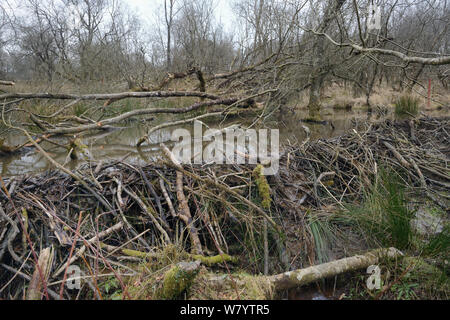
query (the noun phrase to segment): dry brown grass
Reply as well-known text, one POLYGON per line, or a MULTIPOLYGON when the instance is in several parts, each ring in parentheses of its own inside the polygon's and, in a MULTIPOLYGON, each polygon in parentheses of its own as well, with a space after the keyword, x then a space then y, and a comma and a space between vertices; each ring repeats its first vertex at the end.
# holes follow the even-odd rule
MULTIPOLYGON (((82 85, 75 84, 66 80, 67 81, 54 81, 52 84, 45 81, 17 81, 15 86, 7 89, 8 92, 37 92, 70 93, 82 94, 95 93, 108 93, 129 91, 126 82, 109 83, 98 81, 93 81, 87 82, 82 85)), ((336 84, 333 84, 324 89, 322 96, 323 108, 344 109, 359 109, 367 107, 365 94, 355 97, 351 86, 344 87, 336 84)), ((427 106, 427 88, 416 86, 410 95, 419 98, 419 103, 424 111, 438 110, 450 106, 450 92, 437 83, 432 89, 432 101, 429 109, 427 106)), ((389 108, 394 108, 395 101, 406 92, 400 92, 387 85, 383 85, 375 88, 370 98, 370 102, 372 106, 381 106, 389 108)), ((196 79, 188 78, 174 80, 170 85, 170 90, 194 90, 198 84, 196 79)), ((295 109, 303 109, 307 108, 309 98, 309 94, 308 90, 304 90, 297 96, 287 103, 295 109)), ((211 92, 216 91, 211 88, 208 88, 211 92)))
MULTIPOLYGON (((345 109, 354 108, 362 108, 366 107, 366 98, 364 94, 355 98, 351 89, 334 85, 325 89, 323 95, 323 104, 325 108, 345 109)), ((420 100, 418 101, 425 111, 430 111, 450 106, 450 92, 437 85, 432 90, 432 99, 429 110, 426 108, 427 104, 427 88, 416 86, 410 95, 420 100)), ((405 94, 405 91, 401 92, 385 85, 375 88, 370 98, 370 102, 372 106, 382 106, 390 108, 394 108, 395 103, 398 99, 400 97, 405 94)), ((307 95, 304 95, 303 100, 299 103, 306 107, 308 102, 307 95)))

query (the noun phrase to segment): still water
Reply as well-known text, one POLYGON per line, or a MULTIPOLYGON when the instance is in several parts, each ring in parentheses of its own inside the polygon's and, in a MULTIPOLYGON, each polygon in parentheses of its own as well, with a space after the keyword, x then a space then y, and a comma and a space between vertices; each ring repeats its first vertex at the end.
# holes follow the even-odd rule
MULTIPOLYGON (((43 141, 41 145, 56 161, 70 169, 74 169, 89 159, 95 162, 101 161, 106 162, 125 159, 130 163, 143 164, 156 160, 161 154, 159 144, 163 142, 170 144, 172 132, 177 128, 183 128, 193 132, 193 123, 182 126, 165 128, 155 132, 149 136, 151 144, 144 144, 141 148, 137 148, 136 144, 140 137, 146 134, 149 128, 164 122, 179 119, 169 115, 165 116, 158 116, 157 121, 144 121, 140 119, 135 119, 126 123, 119 129, 86 134, 80 137, 84 144, 88 146, 87 159, 81 160, 69 160, 67 150, 43 141)), ((280 130, 280 144, 293 144, 303 142, 307 135, 304 126, 308 127, 310 132, 310 139, 329 138, 341 135, 355 127, 356 122, 367 119, 367 112, 363 110, 355 110, 351 111, 327 109, 322 111, 323 119, 329 122, 325 124, 315 124, 301 122, 307 115, 307 110, 298 110, 294 113, 289 112, 277 115, 265 120, 263 128, 280 130)), ((0 175, 9 176, 42 172, 52 168, 52 166, 45 157, 34 148, 30 148, 21 153, 7 156, 0 154, 0 175)), ((211 121, 204 121, 209 128, 222 129, 239 123, 244 128, 252 123, 253 118, 234 117, 223 122, 211 121)), ((26 142, 26 137, 20 135, 16 132, 2 132, 0 137, 6 137, 5 144, 15 146, 26 142)), ((369 121, 377 121, 381 118, 374 113, 369 121)), ((62 138, 59 142, 63 144, 67 143, 67 139, 62 138)), ((428 113, 430 115, 440 115, 436 112, 428 113)), ((394 117, 390 114, 383 117, 394 117)))

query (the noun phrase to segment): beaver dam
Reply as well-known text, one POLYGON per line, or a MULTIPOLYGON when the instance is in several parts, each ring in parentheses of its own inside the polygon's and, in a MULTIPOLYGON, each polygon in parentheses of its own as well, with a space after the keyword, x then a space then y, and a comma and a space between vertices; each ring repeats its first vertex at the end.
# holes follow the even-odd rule
POLYGON ((450 177, 449 172, 450 118, 424 118, 411 120, 368 122, 338 137, 282 145, 279 172, 273 176, 262 176, 262 165, 182 166, 172 160, 167 148, 165 157, 142 166, 121 161, 86 163, 72 172, 62 167, 41 173, 2 178, 0 197, 0 297, 6 299, 248 299, 299 298, 311 288, 329 299, 448 298, 449 288, 448 274, 449 242, 448 213, 450 177), (378 264, 381 269, 381 286, 371 292, 366 285, 367 267, 378 264))

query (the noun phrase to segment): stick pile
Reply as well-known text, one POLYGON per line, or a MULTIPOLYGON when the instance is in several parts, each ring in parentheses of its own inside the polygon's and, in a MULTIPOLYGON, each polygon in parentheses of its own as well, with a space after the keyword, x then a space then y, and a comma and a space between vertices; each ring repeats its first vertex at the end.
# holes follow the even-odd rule
MULTIPOLYGON (((360 199, 363 189, 371 184, 380 166, 388 166, 401 173, 405 183, 421 190, 438 205, 447 208, 450 182, 449 169, 450 119, 423 118, 419 120, 367 124, 341 137, 304 143, 296 146, 285 146, 281 159, 279 174, 268 178, 272 200, 270 210, 264 209, 252 174, 256 167, 251 165, 219 166, 179 166, 167 160, 141 167, 119 161, 107 164, 86 164, 74 173, 81 181, 64 172, 57 170, 38 175, 28 175, 2 179, 0 195, 0 270, 0 298, 24 298, 24 288, 32 278, 34 291, 27 294, 36 298, 37 287, 44 298, 72 298, 71 293, 62 287, 67 278, 67 266, 77 264, 85 270, 88 286, 96 293, 97 276, 108 271, 123 285, 123 278, 134 273, 122 261, 139 261, 157 256, 157 251, 169 245, 178 245, 193 256, 208 258, 223 256, 221 261, 236 262, 236 258, 245 262, 252 250, 260 250, 258 241, 243 243, 251 235, 257 236, 262 233, 264 223, 270 227, 272 238, 279 239, 292 215, 302 218, 308 208, 318 209, 328 205, 339 205, 360 199), (47 259, 40 258, 44 252, 47 259)), ((270 253, 275 256, 283 247, 283 243, 270 253)))

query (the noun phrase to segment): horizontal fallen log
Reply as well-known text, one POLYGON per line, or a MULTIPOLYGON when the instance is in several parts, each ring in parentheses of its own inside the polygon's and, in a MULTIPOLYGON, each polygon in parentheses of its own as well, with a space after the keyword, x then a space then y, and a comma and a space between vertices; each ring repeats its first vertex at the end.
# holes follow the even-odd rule
POLYGON ((0 80, 0 85, 9 86, 14 86, 15 84, 14 82, 10 81, 8 81, 0 80))
POLYGON ((250 299, 263 300, 276 298, 281 291, 285 290, 292 289, 310 284, 326 278, 332 277, 349 272, 365 269, 372 265, 377 265, 385 261, 402 257, 403 253, 394 248, 372 250, 366 253, 306 268, 270 276, 258 276, 246 274, 235 274, 231 275, 227 274, 219 275, 216 273, 204 272, 200 272, 193 282, 191 286, 189 299, 241 299, 245 300, 250 299))
POLYGON ((274 297, 274 293, 280 291, 294 288, 310 284, 319 280, 366 268, 372 265, 376 265, 385 260, 400 258, 404 255, 398 250, 394 248, 387 249, 379 249, 370 251, 364 254, 346 258, 306 268, 271 276, 260 276, 242 275, 236 274, 234 277, 228 274, 222 275, 206 272, 199 273, 201 264, 199 260, 195 262, 182 262, 175 265, 165 273, 162 283, 156 292, 157 298, 168 299, 174 299, 179 298, 181 294, 192 286, 193 295, 191 298, 196 299, 195 292, 201 291, 201 298, 209 298, 207 292, 227 291, 230 287, 229 293, 233 294, 234 291, 240 292, 244 292, 250 288, 258 288, 258 299, 270 299, 274 297))
POLYGON ((395 259, 404 255, 398 250, 394 248, 389 248, 387 249, 379 249, 368 252, 364 254, 338 260, 306 268, 288 272, 282 274, 271 276, 268 279, 270 283, 274 286, 275 290, 280 290, 293 288, 309 284, 316 281, 341 274, 366 268, 372 265, 375 265, 384 259, 395 259))
MULTIPOLYGON (((124 248, 117 247, 105 244, 106 243, 100 243, 101 248, 105 250, 110 253, 117 252, 126 256, 137 258, 146 259, 160 259, 162 254, 155 252, 144 252, 136 250, 124 248)), ((188 254, 189 257, 196 261, 200 261, 203 264, 207 266, 211 266, 222 263, 227 262, 233 263, 237 263, 237 258, 226 254, 221 254, 214 256, 208 256, 193 254, 188 254)))
POLYGON ((186 113, 200 109, 200 108, 218 105, 230 105, 236 102, 239 99, 233 98, 227 99, 222 99, 205 102, 199 102, 185 108, 154 108, 135 110, 128 112, 112 118, 106 119, 96 123, 77 126, 76 127, 62 128, 51 129, 47 130, 47 133, 52 134, 72 134, 81 132, 89 130, 101 129, 108 125, 118 123, 132 117, 151 114, 161 114, 165 113, 178 114, 186 113))
POLYGON ((207 266, 211 266, 222 263, 227 262, 233 263, 237 263, 238 259, 234 257, 227 254, 219 254, 221 255, 212 256, 194 255, 190 255, 194 260, 199 261, 203 264, 207 266))
POLYGON ((213 100, 218 100, 220 97, 203 92, 187 91, 150 91, 148 92, 129 92, 106 94, 88 94, 84 95, 66 94, 42 93, 9 93, 0 95, 0 100, 7 99, 46 99, 69 100, 112 100, 116 101, 127 98, 158 98, 181 97, 196 97, 205 98, 213 100))

